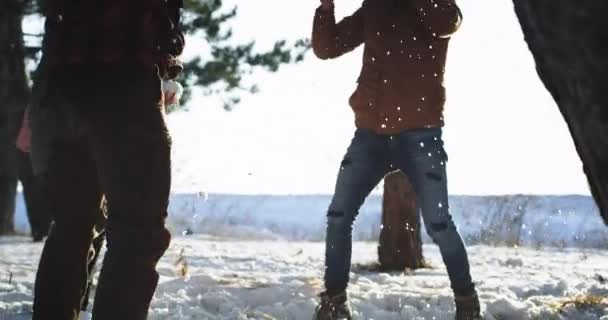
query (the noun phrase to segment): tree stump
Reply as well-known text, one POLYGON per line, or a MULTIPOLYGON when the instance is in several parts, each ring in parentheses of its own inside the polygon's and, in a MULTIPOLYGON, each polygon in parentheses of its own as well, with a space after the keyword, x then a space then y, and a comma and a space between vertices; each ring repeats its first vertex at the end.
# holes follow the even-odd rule
POLYGON ((420 233, 420 219, 416 204, 416 195, 413 188, 404 174, 400 170, 390 174, 385 178, 384 187, 382 219, 382 229, 380 235, 378 250, 380 270, 385 271, 403 271, 407 269, 415 269, 422 268, 425 264, 422 253, 422 243, 420 233))

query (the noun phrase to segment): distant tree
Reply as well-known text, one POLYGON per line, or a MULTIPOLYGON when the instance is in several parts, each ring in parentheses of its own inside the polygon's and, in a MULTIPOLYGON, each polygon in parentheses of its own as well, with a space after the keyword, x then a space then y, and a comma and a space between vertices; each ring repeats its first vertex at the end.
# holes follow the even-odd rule
POLYGON ((189 99, 191 87, 202 87, 204 94, 222 96, 224 103, 224 108, 229 110, 240 102, 240 96, 246 92, 255 93, 260 89, 254 84, 248 85, 244 84, 246 77, 259 69, 275 72, 279 70, 281 65, 302 61, 310 46, 309 39, 297 39, 293 45, 288 45, 286 40, 277 40, 272 49, 264 52, 255 52, 255 40, 242 44, 235 44, 232 40, 233 32, 231 28, 225 27, 237 14, 237 6, 225 11, 222 0, 184 0, 185 11, 182 17, 182 28, 192 38, 203 37, 208 44, 208 54, 185 62, 183 75, 181 81, 185 88, 185 99, 189 99))

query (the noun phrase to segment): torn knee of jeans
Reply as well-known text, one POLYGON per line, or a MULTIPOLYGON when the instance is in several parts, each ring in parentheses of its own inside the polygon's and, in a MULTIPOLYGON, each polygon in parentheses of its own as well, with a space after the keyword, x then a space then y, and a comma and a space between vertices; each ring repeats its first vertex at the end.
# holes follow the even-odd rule
POLYGON ((327 216, 330 217, 339 218, 344 217, 345 213, 342 211, 330 210, 329 212, 328 210, 327 216))
POLYGON ((446 222, 442 222, 440 223, 430 223, 430 228, 432 232, 440 232, 444 231, 448 228, 448 224, 446 222))
POLYGON ((442 181, 442 176, 439 174, 432 172, 427 172, 426 175, 427 178, 431 180, 439 182, 440 181, 442 181))

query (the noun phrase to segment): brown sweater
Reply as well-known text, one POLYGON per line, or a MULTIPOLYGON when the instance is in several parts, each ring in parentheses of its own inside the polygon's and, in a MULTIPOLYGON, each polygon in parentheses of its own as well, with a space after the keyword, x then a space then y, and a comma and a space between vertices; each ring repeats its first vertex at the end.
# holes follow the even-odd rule
POLYGON ((354 14, 336 23, 333 10, 317 9, 314 20, 312 39, 313 52, 321 59, 337 58, 364 43, 363 64, 356 89, 349 100, 351 106, 355 113, 356 127, 370 129, 379 134, 395 134, 405 130, 443 126, 443 108, 445 100, 445 89, 443 85, 444 70, 449 38, 458 28, 462 17, 460 11, 453 0, 366 0, 354 14))

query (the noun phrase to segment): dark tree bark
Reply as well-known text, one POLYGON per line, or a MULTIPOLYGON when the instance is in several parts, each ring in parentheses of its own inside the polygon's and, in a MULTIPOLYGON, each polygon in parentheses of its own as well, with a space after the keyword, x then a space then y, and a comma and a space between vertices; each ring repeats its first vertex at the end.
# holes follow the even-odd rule
POLYGON ((583 169, 587 176, 592 194, 597 203, 606 224, 608 224, 608 83, 608 21, 608 2, 593 0, 562 1, 548 0, 514 0, 515 10, 521 24, 525 38, 534 57, 538 74, 557 104, 568 125, 578 153, 583 163, 583 169))
POLYGON ((416 199, 416 195, 411 185, 405 175, 402 172, 398 171, 388 175, 385 179, 384 184, 384 188, 382 218, 383 227, 380 234, 380 239, 378 249, 380 268, 383 271, 402 271, 406 269, 414 269, 421 268, 425 265, 422 250, 422 243, 420 233, 420 218, 417 210, 416 199))

